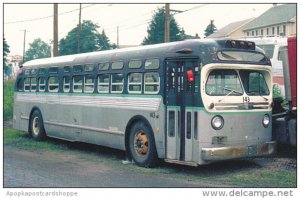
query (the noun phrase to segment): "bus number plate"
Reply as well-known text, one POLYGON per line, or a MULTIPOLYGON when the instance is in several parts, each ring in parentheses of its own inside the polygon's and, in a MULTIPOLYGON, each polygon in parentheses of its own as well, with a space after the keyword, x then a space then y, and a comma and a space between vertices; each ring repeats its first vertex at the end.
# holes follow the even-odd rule
POLYGON ((244 97, 243 98, 243 103, 249 103, 250 101, 250 97, 246 97, 248 96, 244 97))

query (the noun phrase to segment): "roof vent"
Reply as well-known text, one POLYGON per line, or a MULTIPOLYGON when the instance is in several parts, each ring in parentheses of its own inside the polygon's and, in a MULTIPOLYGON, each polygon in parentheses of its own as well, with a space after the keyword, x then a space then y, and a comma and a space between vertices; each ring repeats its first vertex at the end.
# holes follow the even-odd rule
POLYGON ((176 53, 187 54, 189 54, 193 52, 193 50, 189 48, 182 48, 184 49, 177 50, 176 53))

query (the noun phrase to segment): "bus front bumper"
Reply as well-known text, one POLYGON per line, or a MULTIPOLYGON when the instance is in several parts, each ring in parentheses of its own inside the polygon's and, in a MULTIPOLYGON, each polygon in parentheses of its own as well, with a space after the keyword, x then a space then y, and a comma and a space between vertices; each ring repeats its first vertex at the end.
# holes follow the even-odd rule
POLYGON ((272 141, 271 142, 261 143, 262 144, 248 145, 232 146, 224 147, 206 148, 202 148, 201 153, 202 160, 212 161, 219 160, 233 159, 236 158, 251 157, 269 155, 275 153, 276 149, 276 142, 272 141))

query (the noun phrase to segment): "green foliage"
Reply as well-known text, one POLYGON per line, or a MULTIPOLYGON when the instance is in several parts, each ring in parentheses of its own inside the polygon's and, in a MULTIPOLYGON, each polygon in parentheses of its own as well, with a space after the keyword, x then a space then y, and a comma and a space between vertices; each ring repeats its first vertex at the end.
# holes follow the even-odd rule
MULTIPOLYGON (((101 34, 100 34, 97 29, 101 27, 89 20, 84 20, 82 24, 81 23, 80 40, 80 53, 91 52, 96 51, 107 50, 112 49, 116 47, 116 45, 110 43, 109 39, 106 35, 104 31, 104 29, 101 34)), ((78 41, 77 36, 78 32, 78 28, 74 27, 67 35, 66 37, 61 39, 59 42, 59 55, 62 55, 77 54, 77 49, 78 41)))
POLYGON ((7 70, 9 70, 9 68, 7 64, 7 61, 8 63, 7 57, 10 52, 9 46, 6 41, 4 37, 3 38, 3 67, 6 75, 7 73, 8 75, 7 70))
POLYGON ((4 101, 4 120, 12 119, 13 113, 14 94, 14 81, 4 81, 3 89, 4 101))
POLYGON ((273 87, 273 98, 283 98, 283 95, 280 88, 278 84, 274 84, 273 87))
POLYGON ((214 24, 214 20, 210 20, 210 24, 206 27, 204 35, 206 36, 204 37, 207 37, 217 31, 217 29, 215 25, 214 24))
POLYGON ((29 44, 30 46, 28 50, 26 51, 25 56, 25 61, 27 61, 35 59, 51 57, 51 49, 50 45, 49 45, 43 41, 39 38, 38 38, 33 41, 33 42, 29 44))
MULTIPOLYGON (((162 43, 164 42, 164 37, 165 27, 164 29, 165 23, 165 12, 164 8, 159 8, 154 14, 150 23, 147 30, 147 35, 144 39, 142 43, 144 45, 162 43)), ((178 41, 186 39, 187 35, 185 34, 184 29, 179 27, 179 26, 172 15, 170 18, 170 41, 178 41)))

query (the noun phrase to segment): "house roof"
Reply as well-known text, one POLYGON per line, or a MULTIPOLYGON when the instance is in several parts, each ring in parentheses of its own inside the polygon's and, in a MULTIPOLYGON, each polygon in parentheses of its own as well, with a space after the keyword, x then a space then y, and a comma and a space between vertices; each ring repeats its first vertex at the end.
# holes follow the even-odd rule
POLYGON ((248 23, 252 20, 254 19, 252 18, 250 19, 248 19, 240 21, 234 22, 229 24, 212 34, 207 37, 208 38, 221 38, 226 37, 231 33, 247 24, 248 23))
POLYGON ((246 25, 243 29, 245 31, 259 28, 272 25, 285 23, 289 22, 293 22, 291 21, 296 15, 296 4, 286 4, 282 5, 274 6, 252 21, 246 25))

